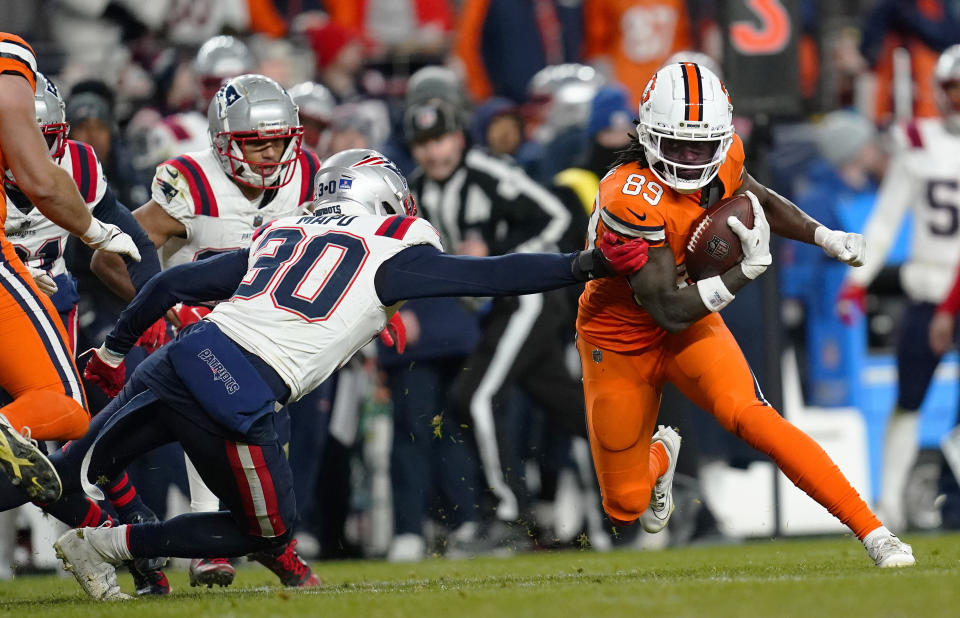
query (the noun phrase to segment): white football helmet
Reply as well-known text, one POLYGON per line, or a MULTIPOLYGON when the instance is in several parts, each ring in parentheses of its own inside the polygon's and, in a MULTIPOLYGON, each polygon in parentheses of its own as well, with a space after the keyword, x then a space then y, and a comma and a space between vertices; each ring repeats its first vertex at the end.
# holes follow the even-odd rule
POLYGON ((324 207, 335 206, 340 214, 364 214, 417 216, 417 206, 404 176, 392 161, 379 152, 371 149, 352 149, 342 151, 326 159, 315 177, 314 214, 325 214, 324 207))
POLYGON ((637 129, 640 143, 644 148, 649 167, 663 183, 682 193, 692 193, 707 185, 717 174, 733 141, 732 104, 726 89, 720 80, 712 71, 694 63, 670 64, 660 69, 648 83, 641 96, 637 129))
POLYGON ((951 97, 946 91, 946 87, 960 85, 960 44, 949 47, 943 51, 939 58, 934 71, 935 91, 935 97, 948 129, 954 133, 960 133, 960 96, 951 97))

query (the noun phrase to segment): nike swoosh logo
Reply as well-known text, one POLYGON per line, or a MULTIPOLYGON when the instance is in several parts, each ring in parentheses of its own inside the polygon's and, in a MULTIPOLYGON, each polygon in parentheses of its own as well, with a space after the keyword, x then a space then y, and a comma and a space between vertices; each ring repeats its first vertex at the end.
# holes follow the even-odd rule
POLYGON ((179 177, 180 173, 178 170, 172 168, 168 170, 168 172, 171 178, 175 180, 179 177))
POLYGON ((628 208, 627 210, 633 215, 640 221, 645 221, 647 215, 645 212, 642 216, 640 215, 628 208))

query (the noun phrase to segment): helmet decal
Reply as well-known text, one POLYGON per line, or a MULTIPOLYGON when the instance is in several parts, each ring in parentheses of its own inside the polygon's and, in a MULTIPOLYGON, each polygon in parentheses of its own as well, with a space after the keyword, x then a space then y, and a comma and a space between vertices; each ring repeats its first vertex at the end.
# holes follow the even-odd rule
POLYGON ((651 79, 647 84, 642 94, 640 101, 641 105, 646 103, 649 101, 651 93, 656 86, 657 78, 658 74, 654 74, 654 75, 651 79))
POLYGON ((370 149, 352 149, 339 152, 326 160, 315 178, 314 212, 324 212, 329 205, 336 204, 342 213, 344 209, 371 214, 382 215, 395 214, 413 216, 417 215, 417 207, 405 177, 395 163, 377 151, 370 149))

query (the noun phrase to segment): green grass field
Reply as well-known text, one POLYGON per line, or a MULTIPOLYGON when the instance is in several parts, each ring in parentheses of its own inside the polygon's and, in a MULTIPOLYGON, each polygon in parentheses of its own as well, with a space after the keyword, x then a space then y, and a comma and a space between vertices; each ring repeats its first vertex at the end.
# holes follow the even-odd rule
MULTIPOLYGON (((325 563, 314 566, 326 583, 325 588, 300 591, 278 588, 272 575, 258 566, 241 567, 231 589, 190 589, 185 571, 170 571, 173 596, 111 604, 88 602, 72 577, 27 577, 0 583, 0 614, 29 617, 134 616, 139 618, 227 616, 325 616, 330 617, 433 616, 455 618, 470 616, 556 618, 562 616, 842 616, 846 618, 900 616, 957 616, 960 612, 960 534, 908 537, 919 560, 916 568, 883 570, 873 567, 859 543, 850 538, 753 542, 742 545, 689 548, 646 552, 546 552, 513 557, 450 561, 437 559, 414 565, 396 565, 378 561, 325 563)), ((132 580, 124 573, 120 586, 131 593, 132 580)))

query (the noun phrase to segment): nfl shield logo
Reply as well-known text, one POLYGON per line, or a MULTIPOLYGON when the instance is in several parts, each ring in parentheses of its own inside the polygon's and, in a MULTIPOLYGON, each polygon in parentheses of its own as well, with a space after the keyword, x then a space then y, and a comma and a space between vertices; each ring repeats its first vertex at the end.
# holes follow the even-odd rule
POLYGON ((258 227, 262 224, 263 220, 263 219, 262 215, 256 215, 253 221, 254 227, 258 227))
POLYGON ((730 248, 729 244, 724 240, 717 236, 715 236, 707 243, 706 250, 707 254, 717 260, 721 260, 725 258, 729 252, 730 248))
POLYGON ((438 119, 436 110, 432 107, 425 107, 418 112, 415 118, 416 127, 423 129, 430 129, 436 124, 438 119))

